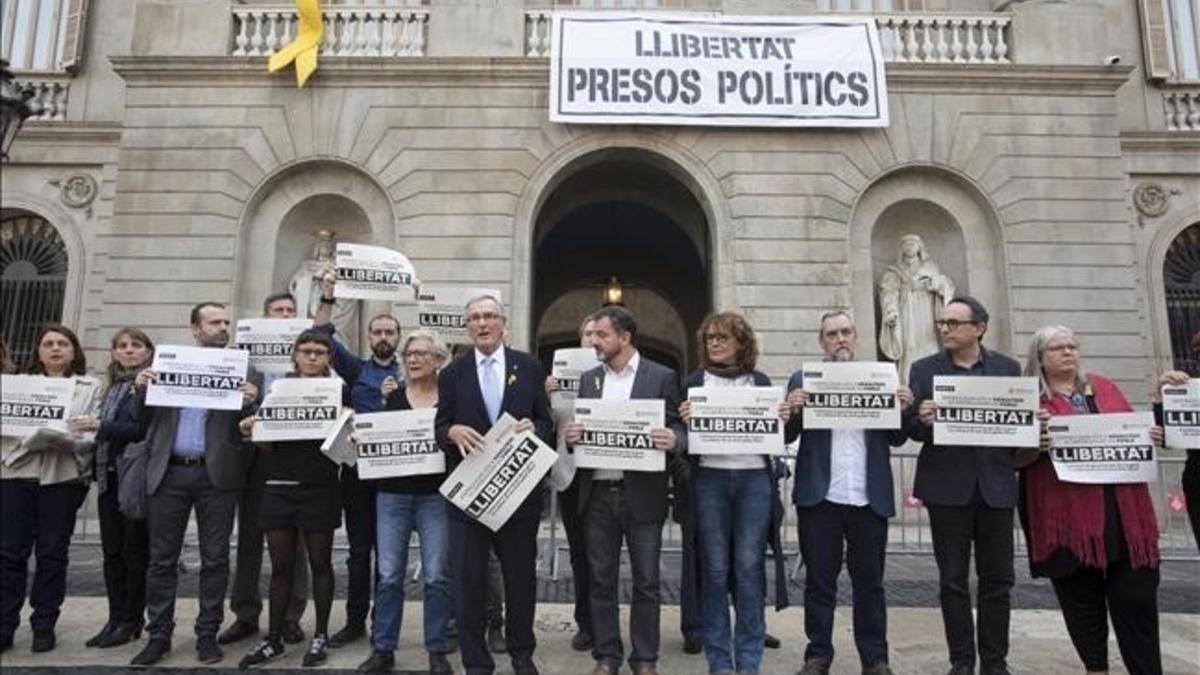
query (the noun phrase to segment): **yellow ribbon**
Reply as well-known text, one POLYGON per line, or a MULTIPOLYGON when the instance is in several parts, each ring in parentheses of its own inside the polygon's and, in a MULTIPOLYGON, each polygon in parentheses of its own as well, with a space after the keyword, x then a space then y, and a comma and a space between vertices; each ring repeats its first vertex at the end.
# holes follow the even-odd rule
POLYGON ((319 0, 295 0, 299 19, 299 27, 297 36, 293 41, 270 56, 268 63, 268 72, 275 72, 294 62, 298 87, 303 87, 317 67, 318 50, 323 36, 322 14, 319 0))

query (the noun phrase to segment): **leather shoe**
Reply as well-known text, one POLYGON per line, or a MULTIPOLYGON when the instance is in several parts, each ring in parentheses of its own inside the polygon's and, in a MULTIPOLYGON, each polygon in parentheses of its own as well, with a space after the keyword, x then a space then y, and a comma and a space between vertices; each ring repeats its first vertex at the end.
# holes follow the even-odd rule
POLYGON ((830 669, 830 659, 819 657, 813 657, 805 660, 803 667, 798 671, 797 675, 829 675, 830 669))
POLYGON ((502 627, 492 626, 488 626, 486 633, 486 640, 489 651, 493 653, 507 653, 507 646, 502 627))
POLYGON ((573 650, 582 652, 590 650, 593 645, 593 638, 590 632, 581 629, 573 636, 570 644, 573 650))
POLYGON ((289 644, 298 644, 304 641, 306 636, 303 630, 297 622, 286 622, 283 627, 281 636, 284 643, 289 644))
POLYGON ((223 659, 224 654, 218 645, 216 637, 212 635, 202 635, 197 638, 196 646, 197 658, 201 663, 210 664, 218 662, 223 659))
POLYGON ((159 662, 171 649, 171 644, 169 640, 151 638, 140 652, 134 656, 130 663, 133 666, 150 666, 159 662))
POLYGON ((56 637, 53 629, 34 629, 31 650, 35 653, 47 652, 53 650, 56 644, 56 637))
POLYGON ((597 661, 591 675, 618 675, 619 667, 607 661, 597 661))
POLYGON ((358 640, 365 636, 365 627, 361 624, 348 624, 329 638, 328 646, 332 648, 338 648, 358 640))
POLYGON ((241 620, 237 620, 217 636, 217 644, 224 645, 235 643, 255 635, 258 633, 259 629, 257 625, 241 620))
POLYGON ((527 657, 522 659, 513 659, 512 664, 514 672, 514 675, 540 675, 539 671, 531 658, 527 657))
POLYGON ((640 663, 632 666, 632 671, 634 675, 657 675, 656 663, 640 663))
POLYGON ((779 649, 781 646, 781 640, 777 637, 769 633, 765 633, 764 638, 764 647, 770 649, 779 649))
POLYGON ((887 662, 880 662, 863 668, 862 675, 894 675, 887 662))
POLYGON ((109 648, 126 644, 140 638, 143 627, 142 622, 137 621, 133 622, 124 622, 117 624, 111 632, 102 639, 98 646, 101 648, 109 648))
POLYGON ((432 675, 452 674, 454 671, 452 666, 443 652, 428 652, 429 672, 432 675))
POLYGON ((393 651, 373 650, 370 657, 356 668, 359 672, 380 673, 391 671, 394 667, 394 656, 393 651))
POLYGON ((689 639, 685 638, 683 646, 683 651, 687 654, 699 654, 703 649, 703 643, 699 640, 689 639))
POLYGON ((85 642, 85 647, 91 648, 95 647, 99 647, 109 634, 117 627, 117 621, 109 621, 94 635, 85 642))

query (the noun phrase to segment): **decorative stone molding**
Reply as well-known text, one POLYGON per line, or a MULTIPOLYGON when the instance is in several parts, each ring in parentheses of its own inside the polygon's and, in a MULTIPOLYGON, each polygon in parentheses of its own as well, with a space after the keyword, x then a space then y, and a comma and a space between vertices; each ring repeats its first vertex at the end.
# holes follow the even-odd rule
POLYGON ((1133 194, 1133 202, 1139 213, 1144 216, 1155 218, 1164 215, 1169 207, 1169 192, 1159 183, 1143 183, 1136 188, 1133 194))

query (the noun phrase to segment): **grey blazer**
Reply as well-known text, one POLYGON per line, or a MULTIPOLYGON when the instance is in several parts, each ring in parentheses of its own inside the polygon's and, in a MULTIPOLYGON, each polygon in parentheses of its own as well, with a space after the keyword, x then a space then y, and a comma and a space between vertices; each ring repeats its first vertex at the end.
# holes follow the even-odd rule
MULTIPOLYGON (((210 410, 206 422, 205 466, 213 486, 219 490, 239 490, 244 486, 252 455, 252 448, 239 431, 238 422, 255 410, 262 397, 262 375, 252 369, 247 379, 259 388, 259 398, 250 405, 238 411, 210 410)), ((140 421, 149 415, 149 426, 145 438, 148 455, 146 471, 147 495, 154 495, 166 473, 172 451, 179 418, 179 409, 145 406, 145 391, 139 391, 135 401, 135 414, 140 421)))
MULTIPOLYGON (((663 399, 665 403, 665 425, 676 433, 677 441, 674 451, 667 459, 668 468, 679 457, 686 447, 686 428, 679 417, 678 411, 682 396, 679 377, 675 371, 642 356, 632 384, 631 399, 663 399)), ((668 471, 658 472, 624 472, 625 495, 633 520, 637 522, 664 522, 667 514, 668 471)), ((605 370, 602 366, 583 374, 578 395, 580 399, 600 399, 602 394, 605 370)), ((592 489, 593 470, 580 468, 577 473, 579 484, 579 510, 581 515, 585 513, 592 489)))

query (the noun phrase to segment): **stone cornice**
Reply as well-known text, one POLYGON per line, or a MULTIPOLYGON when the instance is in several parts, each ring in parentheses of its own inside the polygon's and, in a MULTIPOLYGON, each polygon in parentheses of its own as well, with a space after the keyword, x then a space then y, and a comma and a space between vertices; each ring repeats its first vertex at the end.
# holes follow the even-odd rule
POLYGON ((1154 154, 1187 155, 1200 156, 1200 132, 1190 131, 1121 131, 1120 136, 1122 154, 1149 153, 1154 154))
MULTIPOLYGON (((1102 96, 1112 95, 1128 79, 1132 67, 995 64, 913 64, 893 63, 887 65, 888 84, 892 91, 1035 94, 1102 96)), ((548 87, 548 59, 523 57, 422 57, 416 58, 322 57, 319 69, 308 87, 377 87, 430 82, 476 86, 510 86, 516 84, 539 87, 548 87)), ((295 78, 288 72, 268 75, 263 57, 212 56, 208 57, 126 56, 109 58, 116 72, 124 78, 128 86, 213 86, 247 85, 294 88, 295 78)))
POLYGON ((21 128, 18 139, 22 143, 69 143, 77 145, 119 145, 122 126, 120 122, 71 121, 27 121, 21 128))

